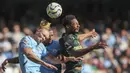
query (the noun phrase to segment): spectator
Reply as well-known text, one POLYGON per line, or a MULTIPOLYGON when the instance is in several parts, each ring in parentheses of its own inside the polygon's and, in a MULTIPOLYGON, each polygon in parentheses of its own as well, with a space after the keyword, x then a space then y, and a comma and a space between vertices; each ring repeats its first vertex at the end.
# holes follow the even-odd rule
POLYGON ((21 31, 20 26, 20 24, 18 23, 14 23, 13 30, 13 36, 12 37, 15 43, 13 47, 13 48, 17 48, 19 43, 21 39, 24 35, 21 31))
POLYGON ((2 30, 3 33, 6 38, 12 38, 12 34, 9 30, 8 27, 4 27, 2 30))
POLYGON ((24 34, 27 35, 32 35, 34 33, 27 27, 26 26, 23 30, 24 34))
POLYGON ((119 43, 120 41, 119 45, 119 49, 120 48, 122 52, 126 50, 128 47, 128 41, 129 43, 128 38, 128 34, 126 30, 125 29, 121 30, 121 35, 119 43))
POLYGON ((106 33, 102 35, 102 40, 106 42, 108 46, 108 47, 113 48, 116 42, 116 39, 112 32, 113 31, 109 28, 106 28, 106 33))

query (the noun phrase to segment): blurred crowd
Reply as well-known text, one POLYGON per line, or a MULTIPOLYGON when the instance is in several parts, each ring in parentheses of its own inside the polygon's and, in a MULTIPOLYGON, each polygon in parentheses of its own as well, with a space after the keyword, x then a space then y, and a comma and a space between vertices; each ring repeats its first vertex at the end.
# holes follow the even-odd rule
MULTIPOLYGON (((130 73, 130 36, 129 25, 128 21, 125 20, 125 21, 117 19, 118 20, 113 21, 110 19, 106 21, 105 20, 89 21, 83 24, 81 24, 81 33, 88 33, 90 30, 95 29, 98 33, 99 35, 93 38, 87 38, 83 41, 81 43, 84 47, 88 47, 97 42, 102 41, 106 42, 109 45, 105 49, 95 50, 84 56, 85 60, 83 62, 82 73, 130 73)), ((21 28, 22 24, 15 22, 12 27, 9 28, 5 26, 1 28, 0 35, 0 64, 7 58, 12 58, 16 56, 18 56, 18 51, 17 49, 20 39, 26 35, 31 35, 35 29, 31 29, 30 26, 26 27, 22 27, 21 28)), ((64 32, 62 25, 58 25, 53 26, 52 29, 54 33, 53 39, 56 40, 58 40, 64 32)), ((5 73, 19 73, 20 71, 19 66, 18 64, 14 65, 15 64, 9 64, 6 69, 5 73)))
POLYGON ((90 53, 85 56, 86 60, 82 63, 84 63, 83 68, 83 73, 130 73, 130 37, 129 26, 128 21, 117 20, 113 22, 111 22, 109 23, 102 20, 98 20, 98 22, 94 23, 96 22, 90 22, 87 24, 87 28, 84 28, 83 31, 85 33, 89 32, 89 29, 95 28, 96 30, 99 34, 97 37, 93 38, 87 38, 82 42, 81 42, 84 46, 85 47, 91 46, 93 44, 97 42, 102 41, 107 43, 108 47, 107 47, 104 49, 96 50, 90 53))

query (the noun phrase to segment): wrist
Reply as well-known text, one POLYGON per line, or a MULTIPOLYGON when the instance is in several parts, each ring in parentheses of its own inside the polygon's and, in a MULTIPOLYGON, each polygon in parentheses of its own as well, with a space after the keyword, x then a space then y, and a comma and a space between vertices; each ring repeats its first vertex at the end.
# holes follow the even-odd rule
POLYGON ((42 63, 40 64, 45 66, 46 64, 46 62, 40 62, 42 63))
POLYGON ((88 38, 92 36, 88 33, 84 35, 87 37, 85 38, 88 38))

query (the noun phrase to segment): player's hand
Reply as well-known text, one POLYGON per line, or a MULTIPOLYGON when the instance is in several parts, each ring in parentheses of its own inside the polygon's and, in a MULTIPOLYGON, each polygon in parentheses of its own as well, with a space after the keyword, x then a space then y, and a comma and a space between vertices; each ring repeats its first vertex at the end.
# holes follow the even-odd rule
POLYGON ((102 48, 103 49, 107 47, 107 44, 104 42, 99 42, 95 44, 93 48, 96 49, 101 49, 102 48))
POLYGON ((94 28, 93 30, 88 33, 86 33, 90 36, 88 37, 92 37, 92 38, 97 36, 98 35, 96 31, 95 30, 94 28))
POLYGON ((2 64, 2 69, 4 72, 6 68, 4 67, 7 65, 8 61, 7 58, 2 64))
POLYGON ((58 70, 58 68, 53 65, 46 63, 45 62, 45 66, 48 68, 55 69, 53 70, 58 70))

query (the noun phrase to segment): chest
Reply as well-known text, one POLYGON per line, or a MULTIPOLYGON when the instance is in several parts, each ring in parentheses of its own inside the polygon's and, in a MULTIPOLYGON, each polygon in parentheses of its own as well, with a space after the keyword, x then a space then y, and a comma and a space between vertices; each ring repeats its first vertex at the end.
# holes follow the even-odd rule
POLYGON ((77 36, 73 36, 72 38, 73 42, 74 50, 77 50, 82 49, 81 43, 79 41, 77 36))
POLYGON ((53 55, 55 56, 58 55, 58 54, 60 50, 60 46, 55 43, 56 44, 50 45, 46 47, 48 52, 53 55))

